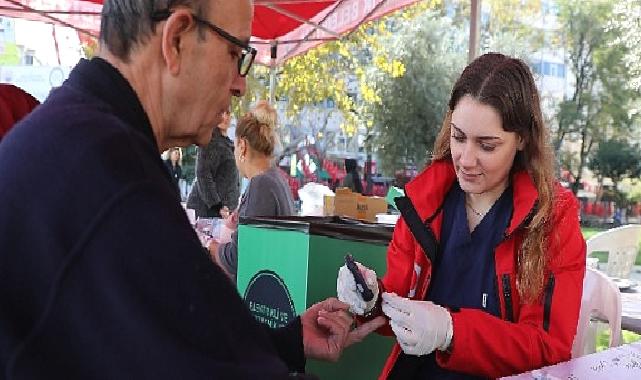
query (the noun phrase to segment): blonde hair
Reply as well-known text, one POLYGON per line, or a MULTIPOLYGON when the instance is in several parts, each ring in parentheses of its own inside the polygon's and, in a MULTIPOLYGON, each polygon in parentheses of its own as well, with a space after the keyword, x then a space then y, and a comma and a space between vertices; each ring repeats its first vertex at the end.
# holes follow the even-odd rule
POLYGON ((236 128, 236 140, 245 139, 251 148, 253 150, 268 156, 272 156, 278 140, 277 139, 275 130, 277 119, 277 114, 275 109, 266 101, 260 101, 251 112, 241 118, 236 128))
POLYGON ((526 170, 532 179, 538 194, 537 202, 518 253, 518 263, 517 286, 524 302, 533 302, 542 295, 547 264, 549 259, 547 253, 550 229, 549 225, 552 215, 554 196, 554 160, 547 129, 544 124, 537 89, 530 70, 523 61, 495 53, 490 53, 479 57, 467 66, 454 86, 442 127, 435 142, 433 160, 451 159, 450 141, 451 115, 458 102, 465 96, 470 96, 478 101, 495 109, 501 116, 504 131, 517 133, 524 140, 524 149, 516 154, 511 171, 526 170))

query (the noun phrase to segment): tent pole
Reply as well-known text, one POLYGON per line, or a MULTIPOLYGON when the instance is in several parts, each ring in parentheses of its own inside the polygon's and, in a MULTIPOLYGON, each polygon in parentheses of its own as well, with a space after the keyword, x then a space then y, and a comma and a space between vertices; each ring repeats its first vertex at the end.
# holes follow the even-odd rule
POLYGON ((481 0, 471 0, 470 30, 469 38, 468 59, 468 63, 474 60, 478 56, 479 52, 479 44, 481 17, 481 0))
POLYGON ((269 95, 269 102, 273 105, 275 101, 274 97, 275 97, 276 73, 276 69, 277 47, 278 43, 276 40, 272 40, 270 44, 271 45, 270 52, 270 72, 269 95))

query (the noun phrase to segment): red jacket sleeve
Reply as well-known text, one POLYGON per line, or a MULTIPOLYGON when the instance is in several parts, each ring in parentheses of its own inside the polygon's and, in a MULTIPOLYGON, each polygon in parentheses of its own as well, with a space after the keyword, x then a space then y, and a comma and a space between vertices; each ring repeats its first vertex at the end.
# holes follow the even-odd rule
POLYGON ((557 198, 549 242, 550 252, 549 270, 554 278, 548 331, 543 327, 544 307, 542 299, 532 304, 521 304, 517 321, 513 323, 503 320, 479 310, 465 309, 452 314, 453 324, 453 348, 450 354, 437 352, 437 360, 441 366, 448 369, 495 378, 506 375, 524 372, 570 359, 571 349, 576 331, 582 292, 583 279, 585 272, 585 243, 579 227, 577 202, 572 195, 564 192, 557 198))

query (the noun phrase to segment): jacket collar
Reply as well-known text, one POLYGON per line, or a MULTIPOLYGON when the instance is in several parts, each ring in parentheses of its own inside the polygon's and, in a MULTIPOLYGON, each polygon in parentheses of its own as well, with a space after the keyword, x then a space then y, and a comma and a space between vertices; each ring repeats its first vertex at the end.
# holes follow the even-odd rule
POLYGON ((117 69, 104 59, 97 57, 90 60, 82 59, 73 70, 65 84, 75 88, 79 88, 106 103, 111 107, 114 115, 121 119, 129 126, 141 134, 152 144, 156 151, 159 149, 148 117, 136 93, 129 83, 117 69))
MULTIPOLYGON (((414 179, 407 184, 405 188, 406 195, 411 199, 422 220, 429 220, 438 214, 448 192, 456 180, 456 176, 451 159, 435 161, 414 179)), ((535 212, 538 193, 530 176, 524 169, 512 174, 513 202, 513 213, 505 235, 509 235, 523 224, 529 222, 528 217, 535 212)))

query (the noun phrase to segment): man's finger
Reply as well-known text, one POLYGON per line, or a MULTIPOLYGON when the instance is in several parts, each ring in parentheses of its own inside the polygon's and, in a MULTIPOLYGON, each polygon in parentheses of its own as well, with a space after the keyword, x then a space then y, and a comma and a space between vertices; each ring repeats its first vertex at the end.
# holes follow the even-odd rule
POLYGON ((350 327, 352 323, 352 318, 347 315, 347 313, 341 311, 337 312, 328 312, 320 311, 318 315, 317 322, 320 326, 326 328, 333 335, 346 336, 349 331, 350 327))
POLYGON ((348 335, 347 340, 345 347, 348 347, 353 344, 361 341, 368 335, 377 329, 385 325, 386 321, 385 317, 379 316, 372 320, 362 324, 356 328, 351 331, 348 335))
POLYGON ((329 312, 340 311, 346 311, 349 309, 349 305, 340 301, 333 297, 325 300, 321 302, 322 306, 322 309, 329 312))

